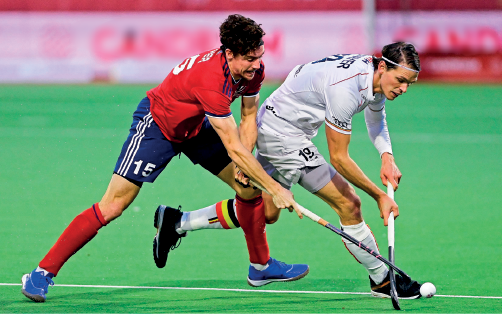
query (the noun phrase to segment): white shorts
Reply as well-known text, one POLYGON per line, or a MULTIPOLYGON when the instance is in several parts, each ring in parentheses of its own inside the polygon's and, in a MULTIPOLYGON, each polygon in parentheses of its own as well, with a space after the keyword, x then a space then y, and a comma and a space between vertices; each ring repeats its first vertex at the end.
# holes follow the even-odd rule
POLYGON ((258 133, 256 157, 266 172, 284 187, 290 189, 293 185, 297 183, 313 194, 328 184, 336 173, 336 170, 329 164, 325 160, 311 140, 303 136, 286 136, 269 129, 262 126, 258 129, 258 133))

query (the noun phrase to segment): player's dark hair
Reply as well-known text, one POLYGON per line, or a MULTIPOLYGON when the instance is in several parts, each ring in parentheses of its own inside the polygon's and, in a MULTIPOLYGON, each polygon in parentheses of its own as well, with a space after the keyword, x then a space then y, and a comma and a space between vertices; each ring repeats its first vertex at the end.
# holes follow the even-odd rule
POLYGON ((220 25, 220 32, 221 50, 230 49, 234 54, 238 54, 243 56, 252 51, 256 50, 259 46, 263 45, 263 37, 265 33, 261 27, 261 24, 258 24, 251 19, 238 14, 228 15, 226 20, 220 25))
MULTIPOLYGON (((402 64, 403 63, 408 66, 412 69, 419 71, 421 70, 420 62, 418 53, 413 45, 409 43, 401 42, 397 42, 384 46, 382 50, 382 56, 398 64, 402 64)), ((379 61, 384 61, 388 69, 393 69, 397 67, 396 65, 386 61, 382 58, 373 57, 373 64, 375 71, 378 67, 379 61)))

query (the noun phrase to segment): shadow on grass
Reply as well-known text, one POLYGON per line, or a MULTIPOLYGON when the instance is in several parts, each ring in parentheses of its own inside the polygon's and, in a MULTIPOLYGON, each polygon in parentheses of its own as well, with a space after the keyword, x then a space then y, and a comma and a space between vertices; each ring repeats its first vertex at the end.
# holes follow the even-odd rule
MULTIPOLYGON (((307 293, 261 293, 242 291, 202 290, 162 289, 145 288, 141 289, 71 287, 59 286, 51 287, 46 303, 34 303, 21 295, 19 286, 1 287, 0 313, 248 313, 252 312, 273 313, 330 313, 341 312, 345 313, 394 312, 389 299, 379 299, 366 295, 307 293)), ((366 287, 366 281, 334 280, 304 280, 300 282, 279 283, 257 289, 253 289, 239 281, 197 280, 138 283, 137 286, 150 287, 213 288, 265 290, 275 290, 356 292, 354 288, 366 287), (322 289, 327 287, 332 289, 322 289)), ((480 312, 501 312, 496 310, 500 300, 466 300, 447 298, 431 298, 433 299, 401 300, 402 309, 408 312, 434 313, 457 312, 471 313, 480 312)))
MULTIPOLYGON (((366 302, 359 302, 370 297, 366 295, 309 294, 297 293, 262 293, 213 290, 142 289, 89 288, 56 286, 51 288, 46 303, 37 304, 27 299, 19 293, 8 293, 9 301, 5 303, 0 312, 61 313, 119 313, 190 312, 199 313, 256 312, 331 312, 339 310, 350 309, 360 312, 366 310, 356 305, 366 302)), ((254 289, 239 281, 197 280, 195 281, 170 281, 142 283, 137 286, 154 287, 218 288, 237 289, 254 289)), ((322 291, 321 287, 339 287, 330 291, 338 291, 353 287, 354 283, 350 281, 303 280, 303 285, 293 282, 276 284, 253 290, 315 290, 322 291)))
POLYGON ((263 290, 274 290, 317 291, 359 292, 369 292, 370 287, 369 280, 363 280, 331 279, 327 280, 317 279, 310 279, 307 277, 300 280, 289 282, 284 282, 274 283, 257 288, 249 286, 245 278, 242 280, 186 280, 178 281, 174 280, 162 281, 155 281, 144 283, 141 286, 164 287, 202 288, 229 289, 240 289, 263 290))

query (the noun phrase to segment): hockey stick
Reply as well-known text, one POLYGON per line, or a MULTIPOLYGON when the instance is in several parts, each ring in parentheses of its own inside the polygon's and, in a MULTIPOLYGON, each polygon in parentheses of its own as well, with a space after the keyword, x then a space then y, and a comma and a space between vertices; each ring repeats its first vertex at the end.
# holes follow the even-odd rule
MULTIPOLYGON (((334 232, 356 245, 384 263, 401 275, 406 282, 411 282, 411 277, 388 260, 383 257, 379 254, 375 253, 373 250, 354 238, 338 228, 334 226, 327 221, 323 219, 309 210, 297 203, 297 207, 298 206, 302 214, 306 216, 312 220, 334 232)), ((251 180, 251 184, 256 187, 263 191, 268 192, 262 186, 258 184, 251 180)))
MULTIPOLYGON (((395 213, 391 212, 388 219, 388 257, 390 262, 394 264, 394 233, 395 235, 394 228, 394 214, 395 213)), ((394 270, 391 268, 389 269, 390 285, 390 293, 394 309, 399 310, 401 309, 399 303, 398 296, 396 288, 396 282, 394 270)), ((391 183, 389 181, 387 184, 387 193, 390 198, 394 200, 394 189, 391 183)))

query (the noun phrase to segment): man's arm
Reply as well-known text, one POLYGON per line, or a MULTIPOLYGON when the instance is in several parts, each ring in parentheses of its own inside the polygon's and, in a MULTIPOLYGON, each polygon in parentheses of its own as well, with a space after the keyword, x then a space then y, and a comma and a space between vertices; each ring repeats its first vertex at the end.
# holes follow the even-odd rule
POLYGON ((239 130, 240 139, 243 145, 251 152, 252 152, 256 143, 257 137, 257 130, 256 119, 259 103, 259 95, 252 97, 242 97, 241 108, 241 120, 239 130))
POLYGON ((207 117, 215 130, 220 137, 227 151, 229 156, 236 165, 254 181, 264 187, 273 198, 275 205, 279 208, 285 208, 294 209, 300 218, 303 217, 295 201, 291 192, 285 189, 265 172, 262 167, 251 153, 241 142, 239 138, 239 133, 234 118, 232 116, 225 118, 217 118, 207 117))
POLYGON ((402 175, 394 160, 391 143, 386 121, 386 117, 384 104, 382 103, 380 108, 372 108, 372 106, 368 106, 365 110, 364 114, 369 136, 376 149, 378 150, 382 160, 382 165, 380 173, 380 177, 384 186, 386 186, 388 181, 392 184, 395 190, 397 190, 402 175))
POLYGON ((337 171, 350 182, 359 188, 363 190, 369 195, 377 201, 380 211, 380 215, 384 220, 384 225, 387 225, 388 217, 392 210, 396 218, 399 214, 398 206, 392 199, 388 197, 386 193, 375 185, 364 173, 354 161, 349 157, 348 148, 350 141, 350 134, 342 134, 326 126, 326 134, 328 142, 328 146, 330 155, 330 161, 337 171))

